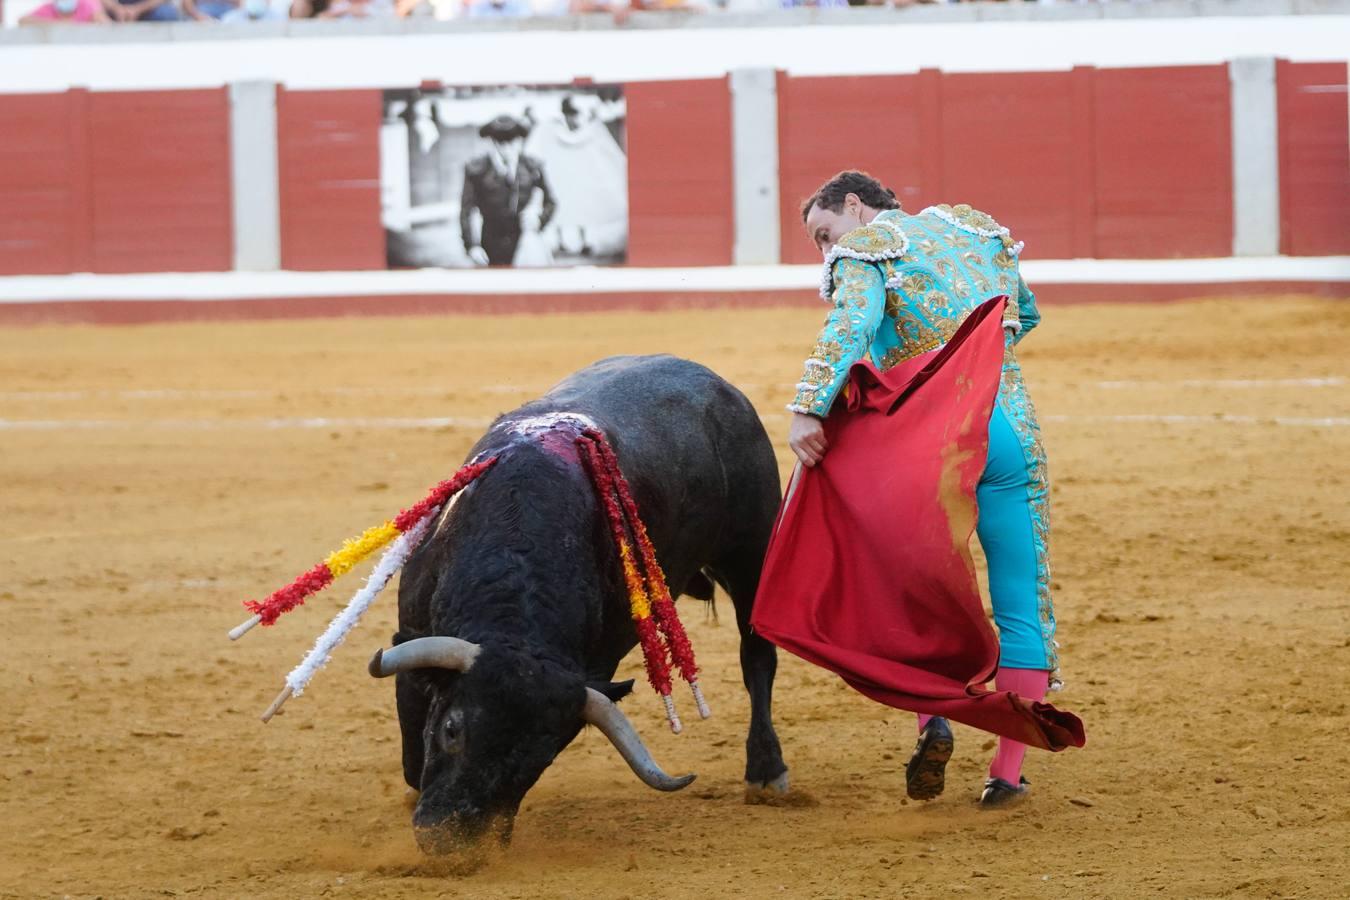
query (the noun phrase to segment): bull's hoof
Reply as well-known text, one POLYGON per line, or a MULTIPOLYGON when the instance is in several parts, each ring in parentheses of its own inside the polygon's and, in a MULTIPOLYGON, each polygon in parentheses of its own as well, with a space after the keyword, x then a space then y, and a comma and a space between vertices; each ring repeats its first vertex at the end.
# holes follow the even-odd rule
POLYGON ((753 790, 774 793, 781 795, 788 794, 790 787, 789 771, 785 771, 777 777, 765 782, 759 782, 747 781, 747 790, 753 790))
POLYGON ((763 805, 785 807, 815 807, 819 803, 814 796, 800 789, 790 790, 788 771, 786 771, 775 778, 765 782, 746 781, 745 803, 749 805, 763 805))

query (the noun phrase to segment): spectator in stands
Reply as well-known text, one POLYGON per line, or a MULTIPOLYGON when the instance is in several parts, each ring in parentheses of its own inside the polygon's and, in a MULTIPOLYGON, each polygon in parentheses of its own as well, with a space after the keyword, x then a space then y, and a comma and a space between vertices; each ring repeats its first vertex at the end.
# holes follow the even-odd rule
POLYGON ((290 12, 290 18, 344 19, 387 18, 397 15, 394 0, 293 0, 290 12))
POLYGON ((706 10, 709 6, 700 0, 632 0, 631 6, 634 10, 671 12, 669 11, 701 12, 706 10))
POLYGON ((400 18, 433 18, 439 21, 453 20, 461 16, 464 4, 463 0, 396 0, 395 12, 400 18))
POLYGON ((241 0, 243 1, 220 17, 221 21, 230 22, 264 21, 285 20, 288 16, 284 7, 278 7, 268 0, 241 0))
POLYGON ((529 17, 533 14, 533 10, 528 0, 473 0, 467 7, 466 14, 467 18, 496 18, 500 19, 529 17))
POLYGON ((535 5, 535 14, 561 16, 603 13, 612 15, 617 23, 623 24, 633 10, 634 6, 631 0, 557 0, 557 2, 541 6, 537 1, 535 5))
POLYGON ((101 0, 109 18, 116 22, 148 21, 167 22, 181 21, 182 16, 174 0, 101 0))
POLYGON ((64 23, 106 23, 109 18, 98 0, 49 0, 18 21, 20 25, 48 24, 53 22, 64 23))
POLYGON ((323 11, 316 14, 315 18, 328 19, 367 18, 387 18, 395 15, 395 8, 393 0, 331 0, 323 11))
POLYGON ((201 21, 219 20, 238 8, 236 0, 182 0, 183 18, 201 21))

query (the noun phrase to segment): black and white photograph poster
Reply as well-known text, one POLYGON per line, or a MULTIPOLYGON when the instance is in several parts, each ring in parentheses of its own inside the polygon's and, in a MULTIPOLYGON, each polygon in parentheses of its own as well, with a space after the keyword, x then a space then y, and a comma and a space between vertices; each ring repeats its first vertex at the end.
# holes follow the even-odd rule
POLYGON ((386 234, 387 261, 390 268, 517 266, 534 267, 614 264, 626 260, 628 232, 626 108, 621 86, 588 85, 568 87, 466 87, 385 91, 381 146, 382 219, 386 234))

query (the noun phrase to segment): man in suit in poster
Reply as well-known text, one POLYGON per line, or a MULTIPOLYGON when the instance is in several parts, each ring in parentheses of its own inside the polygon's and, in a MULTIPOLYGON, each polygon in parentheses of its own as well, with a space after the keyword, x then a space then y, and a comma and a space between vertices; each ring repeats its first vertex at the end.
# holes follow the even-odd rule
POLYGON ((556 208, 556 200, 539 161, 522 153, 528 127, 509 115, 502 115, 483 126, 478 133, 489 141, 489 150, 466 163, 460 213, 461 232, 466 252, 476 265, 508 266, 513 264, 523 231, 539 232, 550 222, 556 208), (472 219, 474 209, 481 215, 481 232, 475 236, 472 219))

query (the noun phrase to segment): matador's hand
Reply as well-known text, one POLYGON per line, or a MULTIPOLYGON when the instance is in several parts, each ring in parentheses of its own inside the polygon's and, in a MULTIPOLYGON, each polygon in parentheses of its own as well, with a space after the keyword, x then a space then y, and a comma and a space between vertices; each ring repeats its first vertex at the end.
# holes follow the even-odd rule
POLYGON ((789 431, 789 445, 800 461, 808 467, 812 467, 821 461, 828 449, 828 442, 825 436, 821 420, 815 416, 794 412, 789 431))

